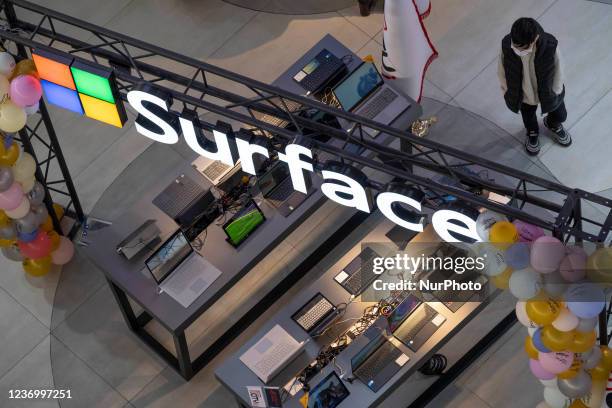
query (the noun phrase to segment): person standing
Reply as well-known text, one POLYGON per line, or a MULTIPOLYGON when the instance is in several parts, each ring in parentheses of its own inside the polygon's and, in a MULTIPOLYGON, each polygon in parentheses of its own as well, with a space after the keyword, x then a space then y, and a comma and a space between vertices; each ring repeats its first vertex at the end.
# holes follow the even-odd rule
POLYGON ((543 115, 546 114, 543 120, 544 126, 550 131, 553 138, 560 145, 566 147, 572 143, 571 136, 563 126, 568 114, 564 102, 565 90, 561 60, 557 39, 551 34, 544 32, 543 28, 535 19, 523 17, 515 21, 512 26, 510 34, 506 35, 502 41, 498 67, 498 74, 507 107, 514 113, 521 113, 526 130, 525 148, 528 154, 536 155, 540 152, 539 127, 536 113, 539 104, 543 115))

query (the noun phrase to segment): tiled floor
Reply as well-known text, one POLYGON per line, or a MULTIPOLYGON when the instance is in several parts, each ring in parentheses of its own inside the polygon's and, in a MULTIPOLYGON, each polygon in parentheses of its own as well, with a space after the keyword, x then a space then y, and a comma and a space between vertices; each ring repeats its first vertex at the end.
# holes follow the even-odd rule
MULTIPOLYGON (((582 0, 432 0, 432 13, 425 23, 440 54, 427 75, 424 106, 427 114, 437 114, 446 126, 434 128, 431 137, 459 147, 486 154, 523 170, 612 197, 612 181, 609 164, 609 133, 612 81, 611 77, 612 5, 582 0), (496 77, 496 62, 500 40, 515 17, 533 16, 560 39, 566 70, 568 124, 574 136, 574 146, 564 150, 546 141, 540 160, 526 158, 521 150, 523 131, 519 117, 504 108, 496 77), (470 132, 477 125, 486 126, 477 132, 470 132), (467 110, 461 116, 457 107, 467 110), (452 125, 459 115, 464 118, 452 125)), ((25 403, 21 405, 6 399, 9 388, 71 388, 75 398, 61 402, 61 407, 183 406, 230 407, 232 397, 214 380, 213 367, 240 344, 239 339, 187 384, 129 333, 99 271, 79 254, 71 265, 42 279, 25 279, 18 265, 0 260, 0 331, 3 345, 0 355, 0 407, 31 406, 59 406, 54 402, 25 403)), ((357 6, 326 14, 293 16, 262 13, 233 6, 220 0, 108 0, 35 0, 41 4, 106 27, 267 82, 274 79, 327 32, 361 55, 372 54, 379 61, 382 38, 382 0, 369 18, 360 18, 357 6)), ((121 132, 53 109, 53 116, 86 212, 96 208, 112 218, 117 213, 108 194, 100 203, 99 198, 129 164, 142 172, 163 171, 164 167, 185 159, 185 150, 179 146, 171 155, 136 134, 130 125, 121 132), (137 157, 150 148, 159 165, 146 167, 137 157)), ((454 384, 445 390, 430 407, 533 407, 541 398, 541 387, 527 373, 522 347, 525 330, 516 326, 492 347, 454 384)), ((310 246, 303 236, 315 237, 326 232, 315 225, 345 216, 341 210, 329 203, 292 237, 280 253, 273 254, 266 268, 281 268, 310 246)), ((479 325, 499 318, 512 305, 499 302, 490 313, 483 313, 479 325)), ((138 183, 137 171, 131 171, 135 179, 117 181, 137 194, 147 183, 138 183)), ((241 336, 245 339, 257 329, 257 322, 241 336)), ((200 333, 192 333, 196 342, 200 333)))

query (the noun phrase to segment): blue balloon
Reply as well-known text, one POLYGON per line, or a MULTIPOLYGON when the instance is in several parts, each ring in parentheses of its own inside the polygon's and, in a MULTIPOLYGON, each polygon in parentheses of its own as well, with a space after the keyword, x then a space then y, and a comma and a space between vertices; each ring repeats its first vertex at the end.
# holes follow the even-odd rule
POLYGON ((39 232, 37 228, 36 230, 30 233, 18 233, 18 240, 23 242, 26 243, 33 241, 37 236, 39 232))
POLYGON ((519 270, 524 269, 528 267, 530 263, 530 250, 529 243, 525 242, 517 242, 508 248, 504 254, 504 258, 508 266, 515 270, 519 270))
POLYGON ((542 342, 541 337, 541 333, 542 329, 538 328, 534 333, 532 337, 532 341, 534 346, 539 352, 545 353, 549 353, 552 351, 548 349, 547 349, 542 342))
POLYGON ((589 282, 580 283, 571 285, 565 294, 566 306, 575 315, 582 319, 588 319, 596 317, 605 308, 606 302, 605 294, 602 288, 597 284, 589 282))

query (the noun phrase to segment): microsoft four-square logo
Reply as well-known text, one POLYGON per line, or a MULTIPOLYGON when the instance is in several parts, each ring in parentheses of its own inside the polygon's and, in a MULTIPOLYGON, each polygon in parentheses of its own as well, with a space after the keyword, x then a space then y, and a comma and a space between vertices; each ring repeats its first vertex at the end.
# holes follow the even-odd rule
POLYGON ((32 50, 32 56, 41 80, 44 95, 47 102, 57 106, 105 123, 122 128, 127 119, 125 109, 119 97, 112 70, 84 61, 76 60, 72 57, 41 50, 32 50))

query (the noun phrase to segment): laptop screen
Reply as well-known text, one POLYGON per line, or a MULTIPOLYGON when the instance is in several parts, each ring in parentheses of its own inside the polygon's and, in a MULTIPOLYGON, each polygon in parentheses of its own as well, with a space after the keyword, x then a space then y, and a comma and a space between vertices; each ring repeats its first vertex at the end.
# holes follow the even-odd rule
POLYGON ((287 165, 280 162, 276 162, 267 172, 262 175, 258 177, 257 181, 259 188, 261 192, 264 197, 268 196, 275 188, 287 178, 289 177, 289 169, 287 165))
POLYGON ((369 341, 362 349, 351 358, 351 366, 353 371, 360 367, 376 350, 387 341, 379 327, 373 326, 367 329, 363 334, 369 341))
POLYGON ((388 317, 388 321, 389 329, 393 334, 401 324, 421 303, 419 299, 412 295, 408 295, 393 311, 388 317))
POLYGON ((234 215, 223 227, 224 230, 228 237, 228 241, 235 246, 239 245, 256 229, 265 221, 265 217, 262 211, 257 206, 253 200, 245 205, 243 209, 234 215))
POLYGON ((307 408, 335 408, 349 395, 349 391, 339 378, 335 372, 332 372, 312 389, 309 392, 307 408))
POLYGON ((156 282, 160 283, 186 259, 193 251, 193 250, 182 231, 179 231, 174 234, 155 251, 152 256, 147 259, 146 265, 156 282))
POLYGON ((335 87, 333 92, 344 111, 350 111, 374 90, 383 83, 383 79, 378 72, 374 64, 369 62, 364 62, 343 80, 340 84, 335 87))

